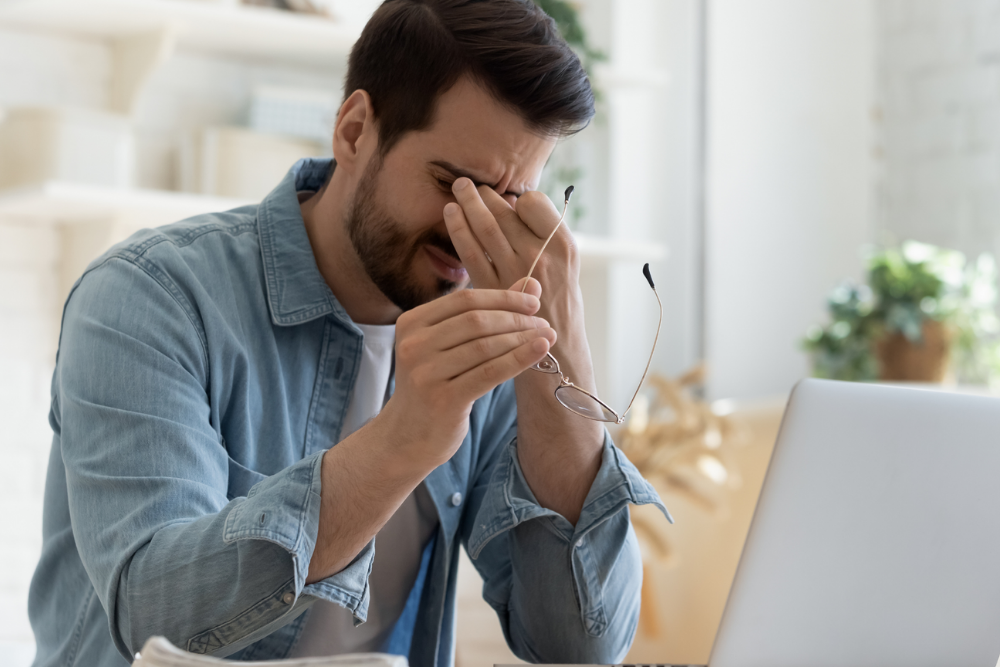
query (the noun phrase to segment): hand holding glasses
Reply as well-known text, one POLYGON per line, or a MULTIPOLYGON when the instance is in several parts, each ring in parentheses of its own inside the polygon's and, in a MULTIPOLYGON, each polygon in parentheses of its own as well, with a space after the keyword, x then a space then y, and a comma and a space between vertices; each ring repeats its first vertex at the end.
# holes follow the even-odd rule
MULTIPOLYGON (((560 375, 560 384, 555 391, 555 398, 566 408, 583 417, 597 421, 621 424, 631 408, 648 372, 662 323, 662 306, 649 270, 649 266, 647 262, 643 267, 643 273, 655 296, 659 307, 659 318, 652 348, 644 372, 628 406, 621 415, 593 394, 573 384, 561 371, 558 362, 550 352, 546 357, 530 368, 535 371, 560 375)), ((574 187, 570 186, 565 192, 563 211, 556 225, 546 240, 530 268, 522 288, 524 292, 533 271, 545 249, 563 222, 574 187)))

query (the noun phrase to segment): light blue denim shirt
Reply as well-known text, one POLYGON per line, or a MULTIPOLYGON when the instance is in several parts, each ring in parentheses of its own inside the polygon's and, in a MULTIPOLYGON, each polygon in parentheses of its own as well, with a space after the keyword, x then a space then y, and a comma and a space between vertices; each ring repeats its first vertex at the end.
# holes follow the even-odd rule
MULTIPOLYGON (((329 160, 300 161, 262 203, 137 233, 92 263, 73 289, 65 307, 52 391, 50 420, 54 433, 45 493, 43 552, 30 589, 29 614, 38 644, 35 666, 121 667, 150 636, 161 635, 189 651, 242 660, 282 659, 295 644, 311 605, 320 598, 350 608, 358 623, 366 619, 375 539, 342 572, 307 586, 306 577, 319 523, 322 454, 336 442, 356 378, 363 338, 325 283, 316 265, 295 192, 319 189, 332 166, 329 160)), ((509 382, 475 402, 466 438, 452 460, 431 472, 425 483, 440 518, 439 530, 425 550, 421 573, 387 649, 408 655, 414 667, 447 667, 454 662, 456 582, 459 546, 464 545, 484 580, 483 597, 495 609, 513 652, 532 662, 611 663, 622 660, 633 638, 638 616, 642 564, 626 505, 652 503, 666 511, 656 493, 606 436, 602 464, 576 525, 538 504, 521 473, 516 452, 516 402, 509 382)))

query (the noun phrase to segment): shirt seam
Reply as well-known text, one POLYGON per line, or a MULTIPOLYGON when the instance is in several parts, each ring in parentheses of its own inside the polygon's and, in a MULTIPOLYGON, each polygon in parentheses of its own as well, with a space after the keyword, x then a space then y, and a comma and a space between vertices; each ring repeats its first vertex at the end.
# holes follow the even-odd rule
POLYGON ((79 617, 76 622, 71 641, 71 648, 66 660, 65 665, 69 666, 74 664, 79 651, 83 630, 93 599, 96 594, 96 589, 92 586, 86 598, 79 617))
POLYGON ((118 258, 141 270, 156 283, 169 295, 185 314, 197 333, 202 347, 203 359, 205 365, 206 383, 210 370, 210 362, 208 350, 207 335, 194 313, 191 305, 178 294, 179 291, 175 282, 161 269, 142 255, 137 255, 134 260, 127 257, 113 257, 108 260, 118 258), (162 275, 162 279, 154 274, 154 268, 156 274, 162 275), (163 281, 168 281, 170 285, 166 285, 163 281))
MULTIPOLYGON (((144 257, 145 249, 142 254, 135 254, 133 258, 120 253, 105 258, 100 263, 88 268, 80 279, 108 264, 115 260, 121 261, 139 270, 162 289, 184 313, 194 328, 201 345, 202 359, 207 373, 209 369, 209 359, 206 335, 191 311, 190 305, 181 299, 172 288, 164 284, 158 276, 153 274, 150 269, 154 264, 144 257)), ((163 273, 163 278, 171 283, 172 287, 176 289, 176 284, 163 273)), ((79 282, 71 292, 67 300, 72 297, 79 286, 79 282)))
POLYGON ((230 232, 230 236, 238 236, 255 230, 256 220, 227 225, 216 223, 201 223, 197 229, 179 235, 175 238, 158 230, 155 235, 139 243, 127 246, 111 257, 132 254, 138 257, 145 255, 151 248, 162 243, 169 243, 179 248, 188 247, 203 236, 213 233, 225 233, 230 232))
MULTIPOLYGON (((299 559, 299 552, 302 547, 305 533, 304 527, 305 517, 311 510, 311 495, 313 495, 312 487, 315 481, 317 467, 321 472, 322 468, 322 456, 320 456, 320 461, 316 464, 309 467, 309 476, 305 486, 300 507, 304 510, 299 515, 296 527, 296 535, 294 540, 292 557, 297 566, 299 559)), ((296 596, 299 592, 298 579, 298 567, 296 567, 294 572, 293 585, 296 590, 296 596)), ((307 577, 307 571, 306 575, 303 579, 303 586, 307 577)), ((313 552, 315 549, 315 540, 313 546, 313 552)), ((306 564, 306 570, 308 570, 308 564, 306 564)))
POLYGON ((181 236, 181 239, 174 239, 161 232, 135 246, 130 246, 104 260, 99 264, 87 270, 87 274, 116 259, 126 262, 142 271, 168 294, 185 314, 194 328, 201 344, 207 382, 209 381, 210 365, 207 336, 195 313, 192 305, 182 296, 176 283, 162 268, 147 257, 147 253, 156 246, 162 243, 168 243, 180 248, 191 246, 197 240, 211 233, 227 233, 233 237, 254 231, 256 227, 256 220, 236 224, 230 227, 215 223, 181 236))

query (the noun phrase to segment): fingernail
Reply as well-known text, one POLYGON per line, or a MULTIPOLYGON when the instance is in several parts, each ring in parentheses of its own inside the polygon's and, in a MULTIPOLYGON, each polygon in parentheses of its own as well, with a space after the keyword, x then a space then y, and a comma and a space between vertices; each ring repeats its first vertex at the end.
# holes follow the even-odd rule
POLYGON ((542 330, 541 332, 544 337, 550 341, 550 343, 556 341, 556 334, 555 330, 550 327, 542 330))
POLYGON ((549 323, 543 318, 536 317, 532 319, 534 319, 536 326, 536 328, 541 329, 550 328, 549 323))
POLYGON ((453 215, 457 214, 459 210, 459 206, 454 202, 449 202, 444 209, 444 213, 447 215, 453 215))
POLYGON ((547 352, 549 345, 547 339, 543 338, 539 338, 532 342, 532 349, 537 353, 547 352))
POLYGON ((467 188, 471 183, 469 179, 464 177, 457 179, 454 183, 454 189, 459 190, 463 190, 467 188))

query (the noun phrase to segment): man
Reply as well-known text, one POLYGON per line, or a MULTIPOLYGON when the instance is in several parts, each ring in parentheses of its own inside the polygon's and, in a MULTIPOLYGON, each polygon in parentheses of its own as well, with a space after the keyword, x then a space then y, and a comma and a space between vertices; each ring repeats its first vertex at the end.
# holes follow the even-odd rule
POLYGON ((353 50, 333 141, 334 161, 301 162, 260 205, 197 218, 134 236, 90 265, 67 301, 52 392, 53 445, 46 490, 43 554, 32 584, 29 609, 38 644, 37 665, 121 666, 156 633, 189 651, 249 661, 374 649, 406 653, 414 665, 445 667, 453 662, 457 549, 464 544, 485 580, 484 597, 496 610, 511 648, 527 661, 617 662, 632 643, 639 607, 640 561, 626 505, 661 502, 596 422, 581 418, 554 401, 552 376, 527 370, 554 347, 564 371, 580 386, 594 389, 578 284, 579 261, 566 228, 559 230, 523 293, 524 276, 559 217, 551 202, 533 190, 557 137, 582 128, 593 114, 593 97, 579 62, 529 0, 389 0, 374 15, 353 50))

